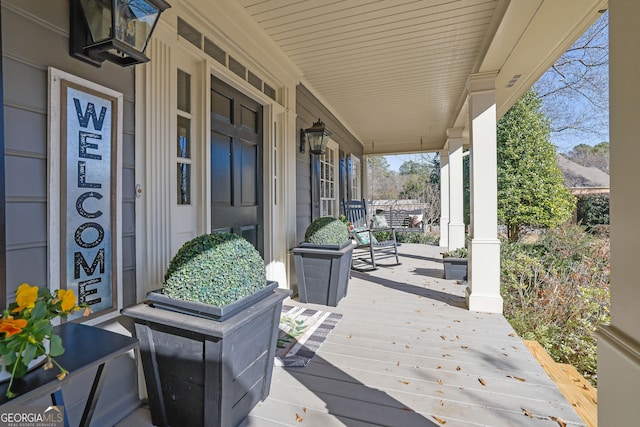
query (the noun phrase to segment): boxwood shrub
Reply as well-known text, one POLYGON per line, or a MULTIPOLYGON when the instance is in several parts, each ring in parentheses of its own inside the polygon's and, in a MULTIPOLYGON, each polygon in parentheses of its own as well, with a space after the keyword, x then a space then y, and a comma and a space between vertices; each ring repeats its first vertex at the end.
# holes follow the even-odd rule
POLYGON ((345 223, 337 218, 331 217, 322 217, 313 221, 306 230, 305 235, 305 242, 320 245, 342 245, 349 240, 349 231, 345 223))
POLYGON ((264 262, 259 253, 250 243, 240 236, 229 233, 215 233, 198 236, 183 245, 172 259, 166 272, 162 292, 172 298, 188 301, 205 303, 218 307, 223 307, 255 292, 267 286, 266 273, 264 262))

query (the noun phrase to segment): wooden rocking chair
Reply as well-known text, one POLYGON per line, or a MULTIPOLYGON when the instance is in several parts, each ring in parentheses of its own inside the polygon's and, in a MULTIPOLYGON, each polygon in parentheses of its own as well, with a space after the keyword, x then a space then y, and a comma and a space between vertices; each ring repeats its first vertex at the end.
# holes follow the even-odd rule
POLYGON ((400 264, 398 254, 395 228, 388 225, 383 216, 369 218, 367 214, 366 203, 365 201, 352 200, 343 202, 345 216, 352 225, 350 232, 352 238, 356 241, 357 245, 352 260, 356 258, 358 254, 366 253, 367 262, 372 265, 373 269, 377 269, 376 259, 383 259, 395 256, 396 263, 391 265, 396 265, 400 264), (390 239, 383 241, 378 241, 374 235, 373 232, 390 232, 390 239))

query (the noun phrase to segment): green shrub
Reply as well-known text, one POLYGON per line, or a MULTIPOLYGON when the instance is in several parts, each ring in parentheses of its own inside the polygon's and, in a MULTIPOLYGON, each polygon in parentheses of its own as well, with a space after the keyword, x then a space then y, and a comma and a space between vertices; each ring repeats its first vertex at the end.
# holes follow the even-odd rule
POLYGON ((608 225, 609 223, 609 194, 587 194, 578 196, 577 201, 577 221, 582 224, 587 226, 608 225))
POLYGON ((545 231, 537 243, 515 243, 503 242, 501 248, 501 289, 504 302, 504 314, 521 338, 539 341, 555 361, 562 363, 570 363, 596 386, 597 382, 597 356, 595 331, 599 324, 609 322, 609 239, 587 234, 581 226, 565 226, 545 231))
POLYGON ((458 248, 451 251, 449 251, 442 253, 443 258, 468 258, 468 249, 466 248, 458 248))
POLYGON ((235 234, 227 233, 215 233, 198 236, 183 245, 172 259, 166 272, 162 292, 172 298, 188 301, 199 302, 221 307, 230 304, 267 286, 266 273, 264 262, 259 253, 249 242, 235 234))
MULTIPOLYGON (((398 243, 412 243, 419 244, 438 245, 439 241, 439 235, 434 233, 408 232, 396 232, 396 239, 398 243)), ((385 241, 391 239, 391 232, 373 232, 374 235, 378 241, 385 241)))
POLYGON ((349 231, 344 222, 339 219, 332 217, 321 217, 311 223, 306 230, 305 235, 305 242, 320 245, 342 245, 349 241, 349 231))

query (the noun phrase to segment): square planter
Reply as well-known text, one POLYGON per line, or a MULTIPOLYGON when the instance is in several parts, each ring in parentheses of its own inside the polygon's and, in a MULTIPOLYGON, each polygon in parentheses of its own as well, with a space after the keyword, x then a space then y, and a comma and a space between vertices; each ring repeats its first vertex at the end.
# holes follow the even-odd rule
POLYGON ((347 292, 352 256, 354 247, 353 243, 349 242, 339 247, 333 247, 303 243, 291 250, 294 256, 298 286, 299 298, 301 302, 318 304, 336 307, 341 299, 346 296, 347 292))
POLYGON ((151 301, 124 309, 121 313, 134 319, 137 337, 139 341, 153 424, 159 426, 237 426, 258 402, 265 399, 269 393, 279 322, 283 300, 291 294, 290 290, 276 289, 235 308, 235 313, 207 313, 201 304, 195 303, 191 308, 189 302, 179 301, 175 312, 164 300, 160 304, 163 308, 154 306, 151 301))
POLYGON ((461 258, 447 257, 443 259, 444 269, 444 273, 445 279, 454 280, 458 280, 462 281, 467 280, 467 258, 461 258))

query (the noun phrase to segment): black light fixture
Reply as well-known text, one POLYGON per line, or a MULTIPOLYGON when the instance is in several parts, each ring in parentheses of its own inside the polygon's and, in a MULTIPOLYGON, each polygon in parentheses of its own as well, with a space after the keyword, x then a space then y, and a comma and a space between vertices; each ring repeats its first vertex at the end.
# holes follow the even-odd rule
POLYGON ((149 61, 144 52, 161 14, 165 10, 171 6, 163 0, 70 0, 70 55, 99 67, 105 59, 122 66, 133 65, 149 61))
POLYGON ((315 154, 324 154, 325 152, 329 137, 331 136, 331 132, 325 129, 325 125, 319 118, 318 121, 313 123, 313 126, 309 128, 300 130, 300 152, 305 153, 306 142, 309 141, 310 153, 315 154))

